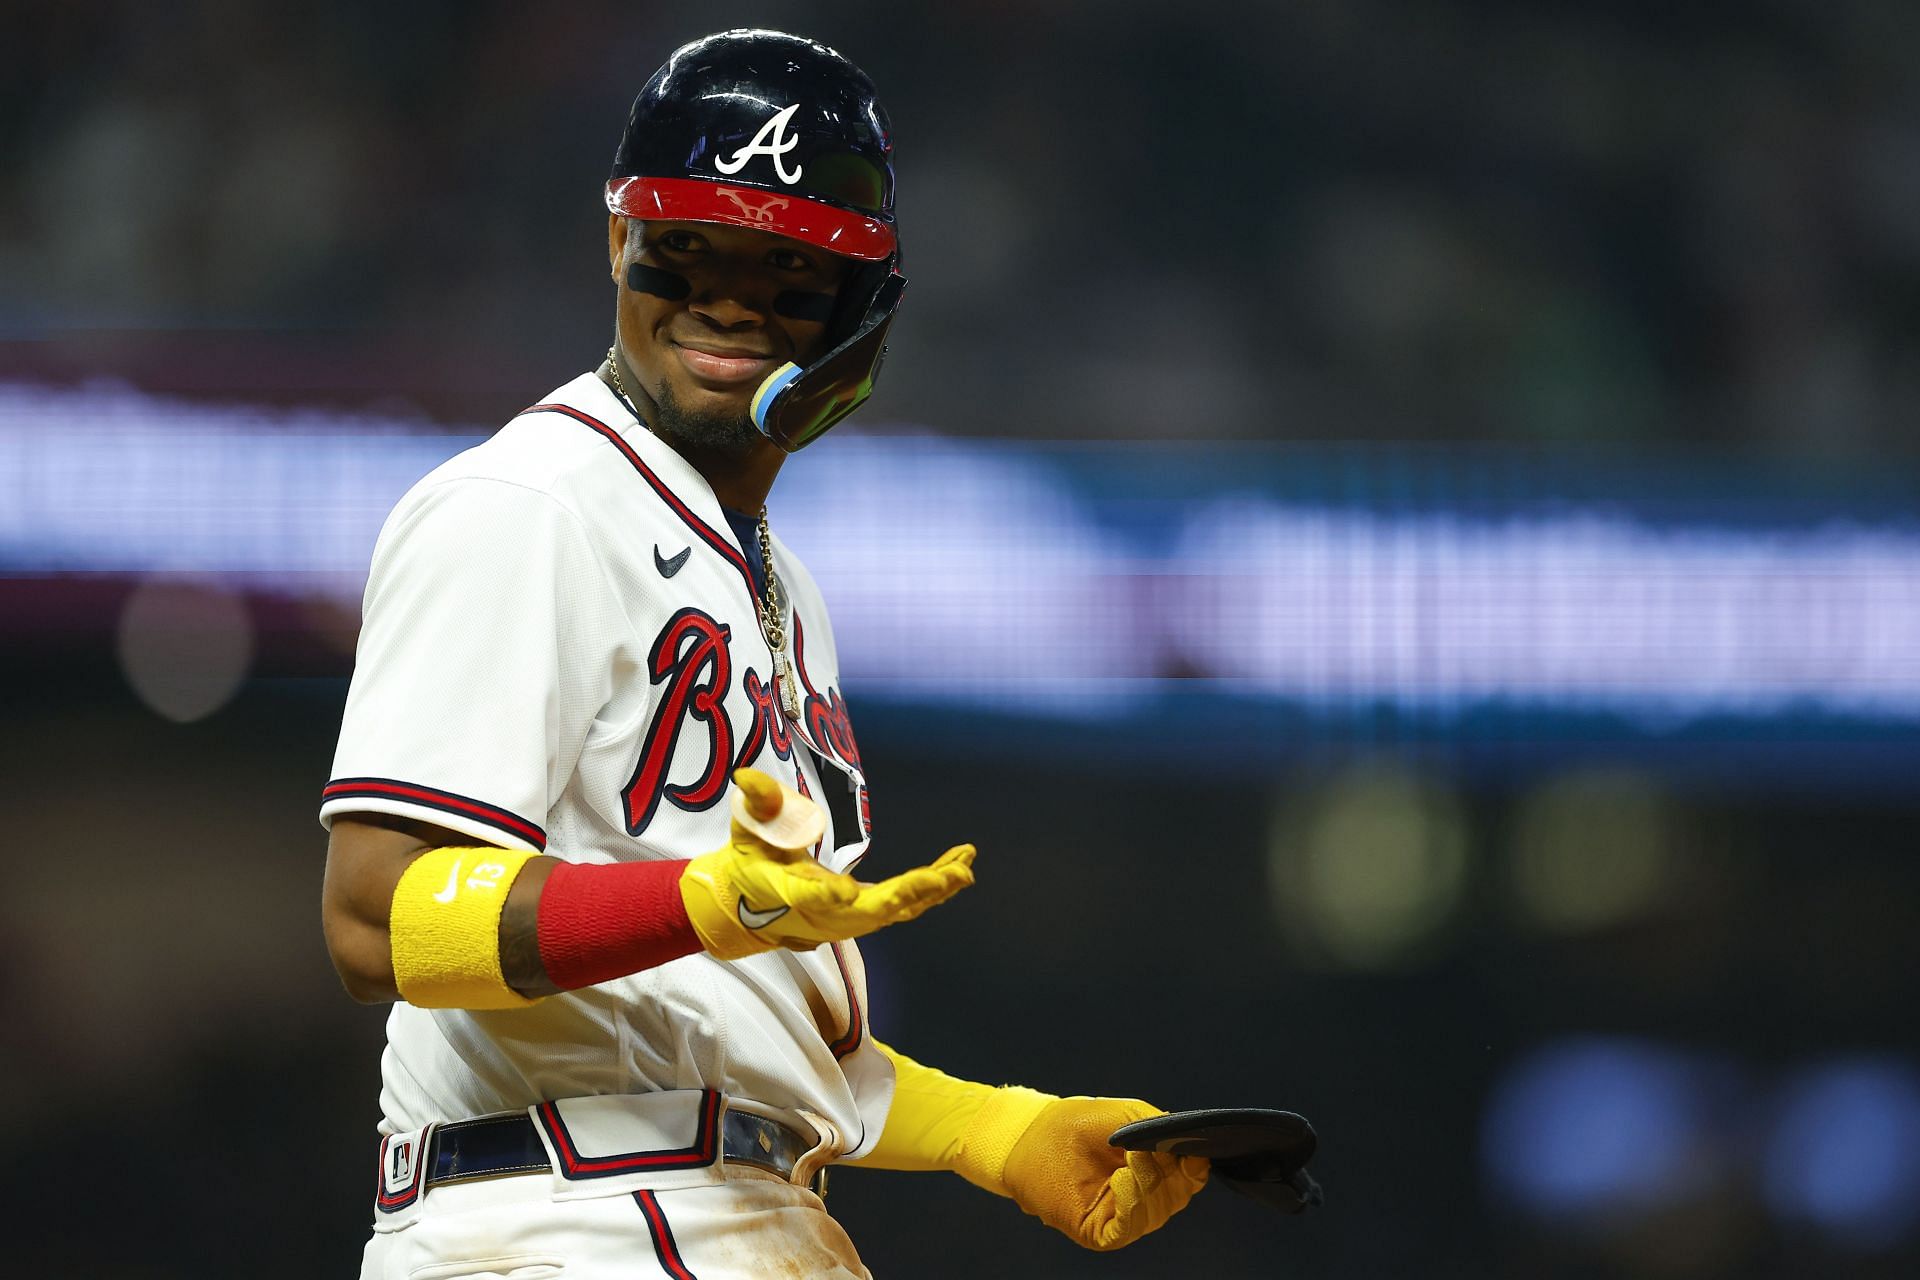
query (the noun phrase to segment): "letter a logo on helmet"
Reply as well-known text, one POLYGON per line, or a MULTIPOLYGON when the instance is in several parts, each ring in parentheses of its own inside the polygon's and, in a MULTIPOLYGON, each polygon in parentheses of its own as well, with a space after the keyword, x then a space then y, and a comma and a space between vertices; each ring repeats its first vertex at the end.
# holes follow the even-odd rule
POLYGON ((715 167, 721 174, 732 175, 740 171, 754 154, 764 154, 773 159, 777 174, 783 182, 790 185, 798 182, 804 171, 797 164, 790 174, 784 163, 784 154, 798 146, 799 137, 786 134, 786 127, 799 105, 795 103, 784 108, 764 122, 751 141, 734 152, 731 157, 715 159, 715 167))

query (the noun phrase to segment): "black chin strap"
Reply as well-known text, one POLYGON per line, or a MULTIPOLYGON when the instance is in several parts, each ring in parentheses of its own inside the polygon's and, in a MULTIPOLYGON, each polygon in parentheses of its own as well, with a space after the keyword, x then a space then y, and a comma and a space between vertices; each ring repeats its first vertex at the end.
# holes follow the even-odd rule
POLYGON ((752 420, 762 433, 790 454, 805 445, 860 406, 870 395, 886 351, 885 340, 907 280, 891 271, 865 305, 865 314, 850 335, 803 370, 789 362, 764 379, 749 405, 752 420))

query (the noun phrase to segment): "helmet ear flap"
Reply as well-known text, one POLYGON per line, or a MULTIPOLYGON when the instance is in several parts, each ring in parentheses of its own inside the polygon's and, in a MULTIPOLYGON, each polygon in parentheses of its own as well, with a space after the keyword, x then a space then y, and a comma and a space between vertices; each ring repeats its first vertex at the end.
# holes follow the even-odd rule
MULTIPOLYGON (((850 330, 821 358, 803 370, 789 363, 774 372, 762 384, 751 403, 751 419, 763 434, 788 453, 799 450, 858 408, 872 394, 886 350, 886 338, 906 284, 905 277, 890 269, 866 300, 864 309, 850 330)), ((859 297, 853 288, 843 288, 843 296, 859 297)))
POLYGON ((854 262, 839 291, 827 325, 826 348, 831 351, 846 342, 866 318, 882 288, 890 276, 896 275, 897 254, 887 261, 875 263, 854 262))

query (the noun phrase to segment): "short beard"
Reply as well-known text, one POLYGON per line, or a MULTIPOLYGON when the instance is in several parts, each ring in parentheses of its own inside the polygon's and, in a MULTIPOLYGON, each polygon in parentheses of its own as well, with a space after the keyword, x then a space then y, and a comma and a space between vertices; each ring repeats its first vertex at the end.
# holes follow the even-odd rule
POLYGON ((662 387, 655 400, 658 421, 652 424, 654 430, 678 443, 701 451, 736 456, 748 454, 760 437, 748 414, 734 411, 695 411, 680 403, 670 384, 662 387))

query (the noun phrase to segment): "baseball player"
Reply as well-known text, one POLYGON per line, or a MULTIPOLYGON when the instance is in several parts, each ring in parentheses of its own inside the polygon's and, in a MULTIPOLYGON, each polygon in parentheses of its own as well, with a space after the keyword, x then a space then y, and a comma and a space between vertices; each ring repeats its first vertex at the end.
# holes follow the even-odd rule
POLYGON ((1116 1248, 1158 1227, 1205 1182, 1206 1160, 1113 1148, 1107 1134, 1159 1111, 1145 1103, 967 1083, 917 1063, 873 1037, 857 937, 914 918, 973 882, 971 846, 871 883, 854 877, 872 838, 868 792, 824 602, 806 570, 769 528, 763 502, 783 463, 869 396, 901 291, 889 124, 866 75, 830 48, 776 31, 730 31, 679 48, 637 97, 606 190, 617 340, 598 370, 573 379, 419 482, 392 511, 374 551, 355 675, 321 816, 330 831, 323 914, 329 950, 348 990, 362 1001, 390 1001, 372 1232, 362 1276, 766 1277, 868 1275, 820 1197, 828 1164, 956 1172, 1095 1249, 1116 1248))

